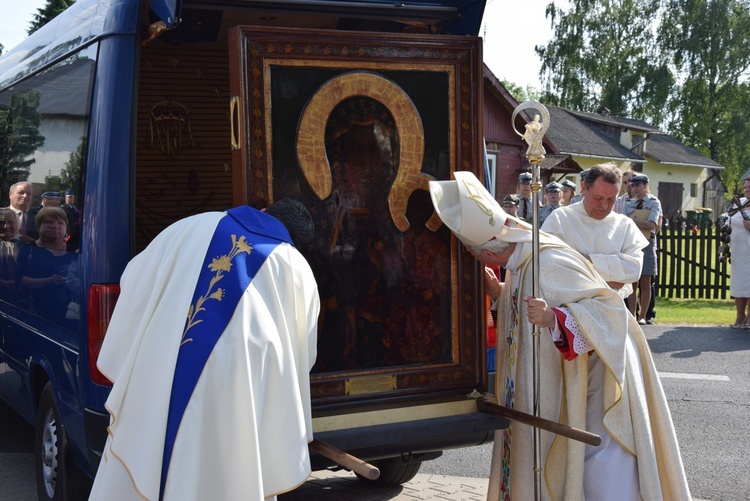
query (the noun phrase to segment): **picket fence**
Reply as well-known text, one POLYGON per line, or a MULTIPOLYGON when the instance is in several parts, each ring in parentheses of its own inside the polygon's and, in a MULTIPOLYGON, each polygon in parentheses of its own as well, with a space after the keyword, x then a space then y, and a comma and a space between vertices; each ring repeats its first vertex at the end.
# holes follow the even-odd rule
POLYGON ((661 230, 658 239, 658 275, 656 279, 656 293, 657 297, 687 299, 728 299, 730 266, 728 259, 721 259, 723 242, 721 232, 713 222, 708 221, 695 226, 680 227, 661 230))

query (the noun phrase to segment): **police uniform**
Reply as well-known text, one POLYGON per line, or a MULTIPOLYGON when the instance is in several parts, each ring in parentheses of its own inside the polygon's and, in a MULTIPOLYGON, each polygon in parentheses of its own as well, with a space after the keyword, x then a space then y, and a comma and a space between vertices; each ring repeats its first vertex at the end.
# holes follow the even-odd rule
MULTIPOLYGON (((519 202, 519 207, 517 217, 531 223, 533 216, 533 200, 531 196, 527 198, 522 196, 519 192, 518 196, 519 202)), ((519 175, 519 184, 530 184, 532 181, 532 173, 524 172, 519 175)))
MULTIPOLYGON (((662 207, 658 198, 648 192, 641 201, 636 197, 632 197, 625 202, 624 215, 629 216, 637 209, 644 209, 649 211, 648 221, 654 222, 658 225, 662 212, 662 207)), ((643 264, 642 275, 650 275, 655 276, 657 273, 656 250, 656 230, 651 230, 648 237, 649 245, 644 250, 644 260, 643 264)), ((648 184, 648 176, 640 174, 631 178, 631 185, 641 183, 648 184)))
MULTIPOLYGON (((562 206, 558 199, 558 203, 554 205, 548 203, 539 209, 539 227, 541 227, 548 216, 555 210, 562 206)), ((545 193, 554 192, 562 192, 562 184, 555 182, 550 182, 545 188, 545 193)))

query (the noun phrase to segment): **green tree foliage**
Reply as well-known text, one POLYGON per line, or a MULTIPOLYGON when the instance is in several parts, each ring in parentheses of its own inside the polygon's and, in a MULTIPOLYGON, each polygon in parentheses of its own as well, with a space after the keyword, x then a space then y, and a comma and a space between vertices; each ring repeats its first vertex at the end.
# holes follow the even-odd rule
POLYGON ((44 7, 37 9, 37 13, 35 13, 27 31, 28 35, 30 35, 46 24, 59 14, 65 10, 75 2, 75 0, 48 0, 44 7))
POLYGON ((58 175, 45 175, 44 187, 45 191, 49 190, 53 190, 60 191, 62 186, 61 183, 61 177, 58 175))
POLYGON ((0 105, 0 193, 7 194, 10 186, 17 182, 27 180, 30 172, 30 167, 35 161, 31 156, 37 148, 44 144, 45 138, 39 134, 41 115, 38 111, 40 92, 31 89, 14 93, 11 97, 8 106, 0 105))
POLYGON ((81 173, 82 167, 85 163, 85 157, 87 138, 83 136, 76 150, 71 152, 68 160, 65 164, 60 174, 60 189, 63 190, 69 188, 77 188, 81 179, 81 173))
POLYGON ((750 164, 750 89, 747 80, 750 63, 750 7, 747 0, 668 0, 659 32, 659 40, 665 54, 669 54, 676 70, 683 80, 675 92, 672 104, 675 117, 669 128, 675 136, 726 167, 721 176, 730 193, 739 186, 739 176, 750 164))
POLYGON ((565 11, 553 2, 548 5, 546 13, 556 34, 547 46, 537 46, 536 51, 542 61, 540 76, 546 87, 542 99, 547 103, 578 110, 595 112, 604 106, 614 115, 645 119, 657 125, 664 120, 665 106, 673 81, 666 62, 658 55, 654 31, 660 0, 570 0, 569 10, 565 11))
POLYGON ((502 84, 508 91, 519 103, 525 101, 534 100, 538 101, 541 97, 542 94, 540 90, 530 85, 528 85, 524 88, 517 84, 503 79, 502 84))

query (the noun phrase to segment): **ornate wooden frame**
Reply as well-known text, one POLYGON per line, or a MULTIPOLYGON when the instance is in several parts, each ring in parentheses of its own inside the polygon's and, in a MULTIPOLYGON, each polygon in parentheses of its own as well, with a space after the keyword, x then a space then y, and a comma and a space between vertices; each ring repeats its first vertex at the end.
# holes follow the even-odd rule
MULTIPOLYGON (((333 137, 338 137, 331 124, 346 106, 373 119, 382 126, 399 153, 393 157, 396 172, 379 184, 377 179, 362 181, 362 196, 371 198, 376 191, 378 208, 357 209, 371 219, 367 226, 380 228, 368 253, 369 264, 388 260, 388 241, 411 241, 421 250, 416 267, 425 270, 424 253, 436 248, 444 248, 445 268, 437 270, 440 250, 430 272, 449 285, 442 304, 451 312, 442 312, 434 330, 447 332, 438 344, 449 338, 449 347, 438 348, 440 354, 427 362, 416 356, 392 364, 359 366, 330 364, 332 370, 314 371, 312 393, 316 409, 385 401, 414 400, 416 395, 435 400, 486 388, 484 313, 479 268, 432 212, 415 226, 408 218, 430 206, 427 183, 433 179, 450 179, 452 170, 482 170, 481 45, 474 37, 425 37, 418 35, 240 27, 230 32, 231 92, 240 106, 231 113, 239 123, 234 134, 233 171, 236 204, 263 206, 285 195, 300 199, 310 207, 317 225, 316 237, 325 232, 329 239, 301 249, 316 270, 322 297, 322 323, 337 300, 325 297, 327 276, 316 261, 332 260, 340 229, 331 230, 338 213, 329 201, 342 193, 336 186, 336 161, 329 157, 333 137)), ((365 279, 345 268, 330 271, 340 281, 365 279)), ((413 288, 403 285, 427 303, 435 290, 413 288)), ((347 115, 342 119, 344 135, 361 125, 347 115)), ((392 352, 395 343, 402 342, 402 337, 380 341, 392 352)), ((364 168, 352 176, 372 174, 375 168, 364 168)), ((386 323, 397 305, 391 305, 383 318, 386 323)), ((360 150, 351 147, 349 156, 364 156, 360 150)), ((319 365, 328 356, 319 349, 319 365)), ((351 171, 354 161, 341 160, 351 171)), ((357 362, 368 359, 363 352, 357 362)), ((371 281, 379 285, 382 276, 371 281)))

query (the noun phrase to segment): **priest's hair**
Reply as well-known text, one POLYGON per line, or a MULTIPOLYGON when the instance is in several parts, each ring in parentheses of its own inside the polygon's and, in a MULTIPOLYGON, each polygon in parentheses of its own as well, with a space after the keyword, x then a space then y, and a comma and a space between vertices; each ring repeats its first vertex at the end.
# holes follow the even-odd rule
POLYGON ((593 188, 595 181, 600 177, 607 183, 616 185, 619 187, 622 181, 622 173, 614 162, 609 162, 605 163, 599 164, 590 168, 586 176, 585 181, 586 188, 589 189, 593 188))
POLYGON ((311 215, 307 208, 299 201, 289 198, 284 198, 275 202, 265 210, 266 214, 270 215, 282 222, 288 231, 295 246, 307 244, 311 242, 314 234, 314 226, 311 215))
POLYGON ((479 254, 481 251, 486 250, 493 253, 502 253, 508 248, 511 243, 498 239, 493 239, 479 245, 466 245, 475 254, 479 254))

